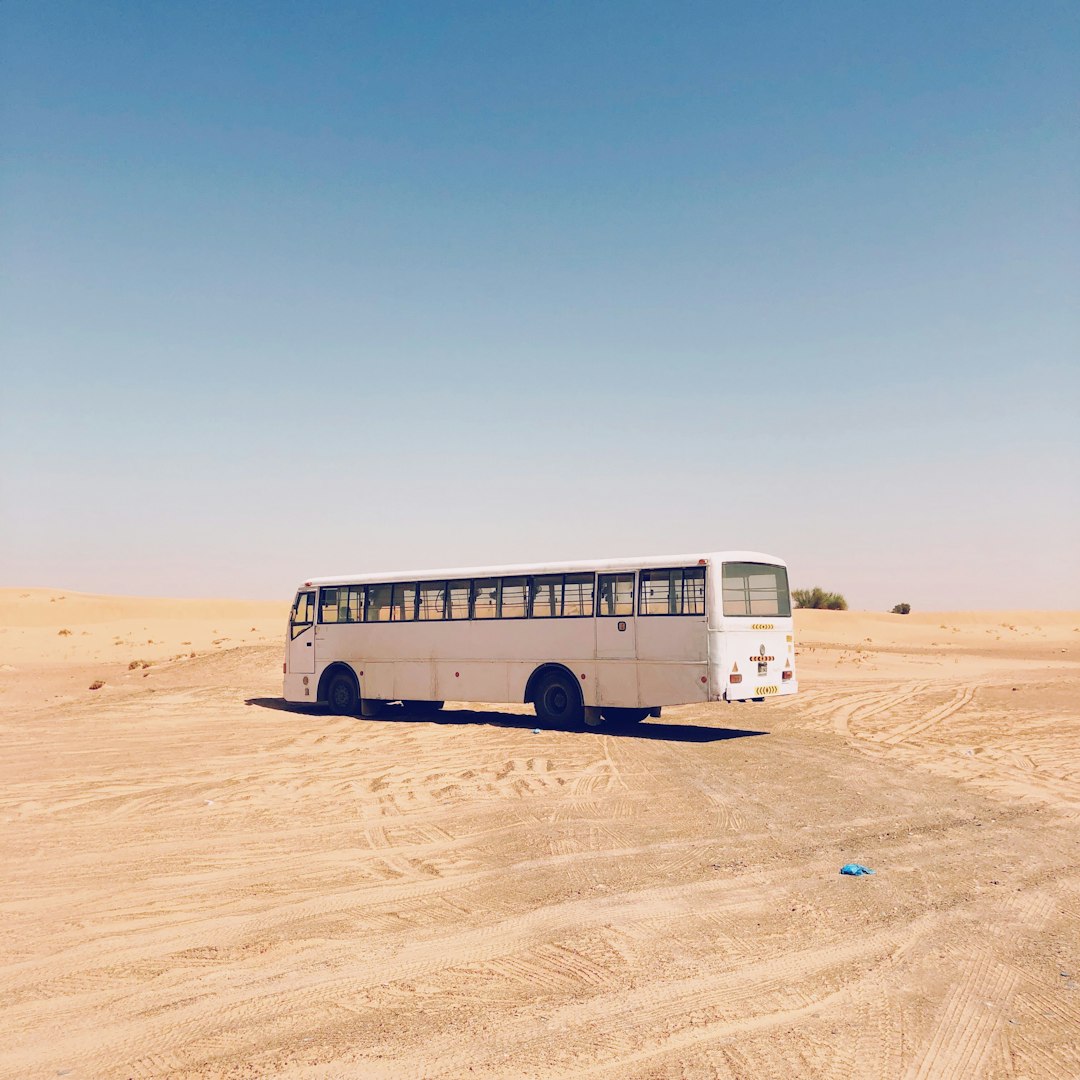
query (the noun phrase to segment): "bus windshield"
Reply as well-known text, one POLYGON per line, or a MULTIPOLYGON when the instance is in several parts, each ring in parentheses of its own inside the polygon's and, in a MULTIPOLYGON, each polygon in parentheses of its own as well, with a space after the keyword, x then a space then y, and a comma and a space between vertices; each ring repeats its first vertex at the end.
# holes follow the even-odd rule
POLYGON ((722 575, 723 616, 759 616, 790 617, 791 611, 787 572, 785 567, 760 563, 728 562, 723 564, 722 575))

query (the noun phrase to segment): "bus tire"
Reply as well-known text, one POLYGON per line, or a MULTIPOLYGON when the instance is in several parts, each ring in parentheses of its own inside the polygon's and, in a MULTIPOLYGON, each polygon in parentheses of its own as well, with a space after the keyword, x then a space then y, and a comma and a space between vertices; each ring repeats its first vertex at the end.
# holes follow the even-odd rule
POLYGON ((584 711, 581 693, 575 681, 563 671, 554 670, 545 673, 538 679, 533 696, 534 706, 538 719, 545 723, 557 726, 577 726, 583 722, 584 711))
POLYGON ((332 676, 327 686, 327 701, 331 712, 336 715, 347 716, 354 716, 359 713, 360 705, 359 689, 355 676, 346 671, 339 671, 332 676))
POLYGON ((649 708, 620 708, 604 707, 603 712, 603 717, 611 725, 615 727, 629 726, 642 722, 652 715, 653 710, 649 708))

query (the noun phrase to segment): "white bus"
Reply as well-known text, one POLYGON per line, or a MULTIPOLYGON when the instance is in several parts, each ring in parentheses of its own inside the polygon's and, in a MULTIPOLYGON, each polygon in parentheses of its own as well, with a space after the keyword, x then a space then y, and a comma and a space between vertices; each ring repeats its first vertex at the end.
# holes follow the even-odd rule
POLYGON ((658 714, 661 706, 712 701, 756 701, 797 692, 791 605, 785 562, 757 552, 737 551, 687 555, 348 575, 308 580, 298 590, 290 615, 284 667, 284 697, 287 702, 327 704, 334 713, 376 717, 390 701, 417 711, 440 708, 444 700, 485 703, 532 702, 540 720, 556 726, 633 723, 658 714))

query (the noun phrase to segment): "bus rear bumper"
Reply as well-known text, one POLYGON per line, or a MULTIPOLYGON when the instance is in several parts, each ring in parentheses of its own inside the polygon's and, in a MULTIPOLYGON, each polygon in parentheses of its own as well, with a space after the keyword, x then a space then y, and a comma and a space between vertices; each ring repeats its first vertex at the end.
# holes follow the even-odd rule
POLYGON ((731 702, 756 701, 766 700, 770 698, 790 696, 798 692, 798 681, 794 679, 777 682, 759 683, 730 684, 711 696, 713 700, 731 702))

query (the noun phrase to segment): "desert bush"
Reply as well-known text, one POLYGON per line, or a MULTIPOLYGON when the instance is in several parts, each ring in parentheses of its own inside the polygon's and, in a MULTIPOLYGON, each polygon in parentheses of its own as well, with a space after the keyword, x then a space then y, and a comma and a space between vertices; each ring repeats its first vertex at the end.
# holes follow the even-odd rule
POLYGON ((905 615, 910 613, 911 609, 911 605, 908 603, 899 603, 893 607, 891 613, 905 615))
POLYGON ((828 592, 816 586, 810 589, 794 589, 792 595, 798 608, 841 610, 847 610, 848 606, 844 597, 838 593, 828 592))
POLYGON ((64 628, 58 631, 58 636, 71 636, 72 632, 70 629, 64 628))
POLYGON ((89 687, 90 690, 97 690, 103 687, 105 684, 103 680, 95 680, 89 687))

